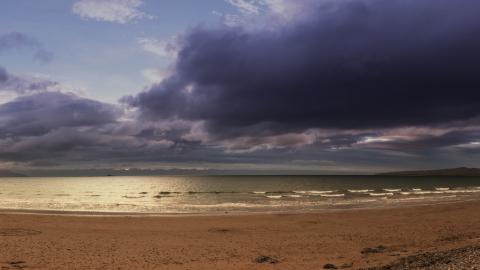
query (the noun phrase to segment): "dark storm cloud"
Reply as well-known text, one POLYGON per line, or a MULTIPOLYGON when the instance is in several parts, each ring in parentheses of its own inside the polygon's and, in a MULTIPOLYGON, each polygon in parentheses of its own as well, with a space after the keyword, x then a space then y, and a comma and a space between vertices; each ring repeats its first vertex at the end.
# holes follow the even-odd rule
MULTIPOLYGON (((433 131, 430 135, 426 133, 412 138, 391 137, 391 140, 379 141, 374 141, 370 143, 365 143, 366 148, 373 149, 399 151, 413 153, 424 153, 436 149, 449 148, 458 146, 467 145, 480 140, 480 129, 457 130, 452 130, 436 136, 433 131)), ((356 141, 362 142, 361 139, 356 141)))
POLYGON ((418 125, 430 125, 471 118, 480 115, 480 77, 477 73, 480 68, 480 2, 473 0, 354 0, 332 2, 318 7, 311 17, 274 31, 246 31, 239 28, 206 29, 196 28, 186 35, 180 46, 173 75, 137 96, 124 98, 125 102, 140 109, 144 117, 156 119, 175 118, 204 121, 210 132, 219 136, 233 137, 243 135, 277 134, 314 128, 356 129, 418 125))
POLYGON ((0 83, 6 82, 9 78, 9 75, 7 71, 1 66, 0 67, 0 83))
POLYGON ((24 94, 29 92, 42 91, 46 90, 51 87, 60 85, 56 82, 44 79, 34 78, 30 78, 22 77, 11 74, 4 68, 0 65, 0 91, 9 91, 14 92, 18 94, 24 94))
MULTIPOLYGON (((479 160, 470 158, 469 153, 480 154, 480 123, 474 118, 480 116, 480 78, 476 73, 480 68, 480 2, 471 0, 332 0, 317 4, 305 18, 267 30, 232 28, 194 28, 179 40, 177 57, 168 78, 135 96, 122 98, 124 102, 139 109, 140 117, 136 118, 138 111, 126 112, 113 105, 51 90, 62 86, 52 82, 21 77, 0 68, 0 90, 12 91, 21 96, 0 106, 0 161, 18 162, 27 166, 91 168, 96 166, 111 167, 152 167, 165 165, 216 168, 222 166, 243 170, 262 168, 285 169, 366 171, 370 169, 424 166, 469 165, 479 160)), ((0 51, 25 48, 41 52, 44 47, 18 33, 0 37, 0 51)))
POLYGON ((50 62, 53 58, 53 53, 50 52, 44 49, 43 44, 36 39, 32 37, 22 33, 16 32, 11 32, 0 36, 0 54, 6 51, 17 50, 21 50, 28 49, 33 51, 33 58, 41 63, 45 63, 50 62))
POLYGON ((13 100, 0 105, 0 160, 6 161, 25 162, 52 160, 61 164, 85 159, 88 154, 91 158, 100 152, 109 153, 119 145, 126 148, 128 144, 134 144, 122 138, 121 134, 115 134, 111 127, 118 125, 118 118, 122 116, 122 111, 114 105, 104 103, 70 94, 58 92, 41 92, 28 95, 20 96, 13 100))
POLYGON ((24 136, 37 136, 45 134, 55 129, 67 127, 97 126, 115 122, 119 114, 117 108, 111 105, 88 99, 78 97, 72 94, 66 94, 58 92, 44 92, 20 97, 14 100, 0 105, 0 138, 24 136))

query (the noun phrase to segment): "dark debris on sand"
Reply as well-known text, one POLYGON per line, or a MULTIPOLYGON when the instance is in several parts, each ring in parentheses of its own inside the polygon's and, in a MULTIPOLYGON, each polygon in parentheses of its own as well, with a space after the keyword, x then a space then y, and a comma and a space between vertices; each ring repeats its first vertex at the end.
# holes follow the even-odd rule
POLYGON ((22 260, 17 260, 9 262, 8 263, 10 267, 6 266, 2 266, 1 269, 22 269, 27 267, 26 264, 26 262, 22 260))
POLYGON ((262 255, 258 257, 255 260, 256 263, 264 263, 275 264, 279 262, 278 260, 268 256, 264 256, 262 255))
POLYGON ((462 248, 439 252, 428 252, 399 259, 392 263, 384 266, 378 267, 368 268, 368 270, 401 270, 406 269, 413 270, 415 269, 432 270, 461 269, 480 269, 480 245, 476 246, 470 246, 462 248))
POLYGON ((372 248, 365 248, 360 252, 363 254, 377 253, 381 253, 385 251, 387 247, 380 245, 379 246, 372 248))
POLYGON ((224 233, 231 232, 231 230, 226 228, 212 228, 214 229, 210 229, 209 232, 218 233, 224 233))

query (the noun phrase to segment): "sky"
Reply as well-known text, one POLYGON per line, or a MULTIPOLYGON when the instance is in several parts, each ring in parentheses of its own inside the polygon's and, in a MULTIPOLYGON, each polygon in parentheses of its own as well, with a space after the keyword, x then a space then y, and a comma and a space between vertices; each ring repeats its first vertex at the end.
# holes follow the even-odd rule
POLYGON ((3 0, 0 4, 0 168, 20 171, 117 170, 171 170, 282 173, 359 174, 401 170, 442 168, 464 166, 477 167, 480 162, 480 51, 480 2, 472 0, 122 0, 3 0))

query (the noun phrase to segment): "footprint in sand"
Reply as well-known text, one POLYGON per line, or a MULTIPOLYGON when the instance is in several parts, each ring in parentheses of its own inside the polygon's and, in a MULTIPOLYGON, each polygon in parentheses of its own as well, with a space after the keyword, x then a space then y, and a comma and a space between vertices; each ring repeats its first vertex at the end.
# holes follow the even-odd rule
POLYGON ((26 262, 22 260, 16 260, 7 262, 6 263, 7 266, 1 266, 0 270, 1 269, 23 269, 27 267, 26 262))
POLYGON ((210 232, 217 233, 225 233, 233 231, 231 229, 221 228, 215 228, 207 230, 210 232))
POLYGON ((0 228, 0 236, 28 236, 41 234, 41 231, 34 230, 30 229, 14 228, 0 228))

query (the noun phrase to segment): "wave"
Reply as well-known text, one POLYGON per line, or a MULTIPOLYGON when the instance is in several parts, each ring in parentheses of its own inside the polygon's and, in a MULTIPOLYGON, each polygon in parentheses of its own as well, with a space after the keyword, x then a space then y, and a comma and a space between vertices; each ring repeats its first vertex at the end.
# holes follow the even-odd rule
POLYGON ((288 195, 283 195, 284 197, 299 198, 303 196, 296 194, 290 194, 288 195))
POLYGON ((443 192, 441 191, 416 191, 412 193, 415 195, 419 195, 434 194, 443 194, 443 192))
POLYGON ((325 190, 321 191, 317 190, 312 190, 307 192, 307 193, 314 195, 326 194, 334 192, 331 190, 325 190))
MULTIPOLYGON (((381 190, 373 189, 362 189, 314 190, 283 190, 263 191, 259 190, 247 191, 175 191, 163 191, 157 192, 158 197, 163 197, 183 195, 203 195, 216 194, 214 195, 223 194, 241 194, 270 195, 274 196, 291 195, 318 196, 326 194, 330 194, 334 195, 335 192, 343 191, 347 194, 354 195, 352 196, 366 194, 372 196, 392 196, 392 194, 409 195, 443 194, 450 193, 475 193, 480 192, 480 186, 473 186, 471 187, 460 188, 440 187, 434 187, 430 190, 426 190, 421 188, 382 188, 381 190)), ((138 195, 145 195, 151 192, 139 192, 138 195)), ((55 194, 55 196, 69 196, 66 194, 55 194)), ((298 196, 284 196, 287 197, 298 198, 298 196)), ((128 197, 134 198, 133 195, 128 197)), ((84 193, 90 193, 89 191, 84 193)))
POLYGON ((433 190, 427 191, 429 190, 423 190, 421 191, 416 191, 400 192, 401 195, 421 195, 438 194, 457 193, 468 193, 472 191, 467 190, 449 190, 443 191, 433 190))
MULTIPOLYGON (((241 208, 261 208, 266 206, 261 204, 243 203, 238 203, 224 202, 226 203, 210 204, 186 204, 185 203, 184 208, 188 209, 189 208, 203 208, 207 209, 216 208, 236 208, 234 207, 241 208)), ((268 206, 270 207, 274 207, 276 206, 270 205, 268 206)))
POLYGON ((476 189, 457 189, 453 190, 447 190, 442 192, 448 194, 463 193, 475 193, 480 192, 480 190, 476 189))
POLYGON ((398 189, 384 188, 383 190, 390 193, 395 192, 399 192, 403 189, 398 189))
POLYGON ((366 189, 347 189, 348 192, 353 193, 366 193, 371 192, 374 190, 366 189))
POLYGON ((373 197, 382 196, 393 196, 394 194, 390 192, 386 193, 369 193, 370 196, 375 196, 373 197))
POLYGON ((426 191, 422 191, 404 192, 400 192, 401 195, 420 195, 439 194, 447 194, 466 193, 473 193, 480 192, 480 190, 464 189, 458 189, 456 190, 450 190, 440 191, 436 190, 426 191))
POLYGON ((278 199, 282 198, 282 195, 266 195, 265 197, 272 199, 278 199))
MULTIPOLYGON (((161 194, 187 194, 191 195, 196 194, 237 194, 248 193, 246 192, 226 191, 189 191, 187 192, 168 192, 158 193, 161 194)), ((269 193, 268 191, 267 193, 269 193)))
POLYGON ((424 197, 410 197, 408 198, 402 198, 397 200, 401 201, 405 201, 420 200, 424 200, 428 198, 424 197))
POLYGON ((139 198, 143 198, 146 196, 130 196, 126 195, 121 197, 124 197, 122 198, 135 199, 139 198))
POLYGON ((346 195, 344 194, 320 194, 321 197, 343 197, 346 195))

